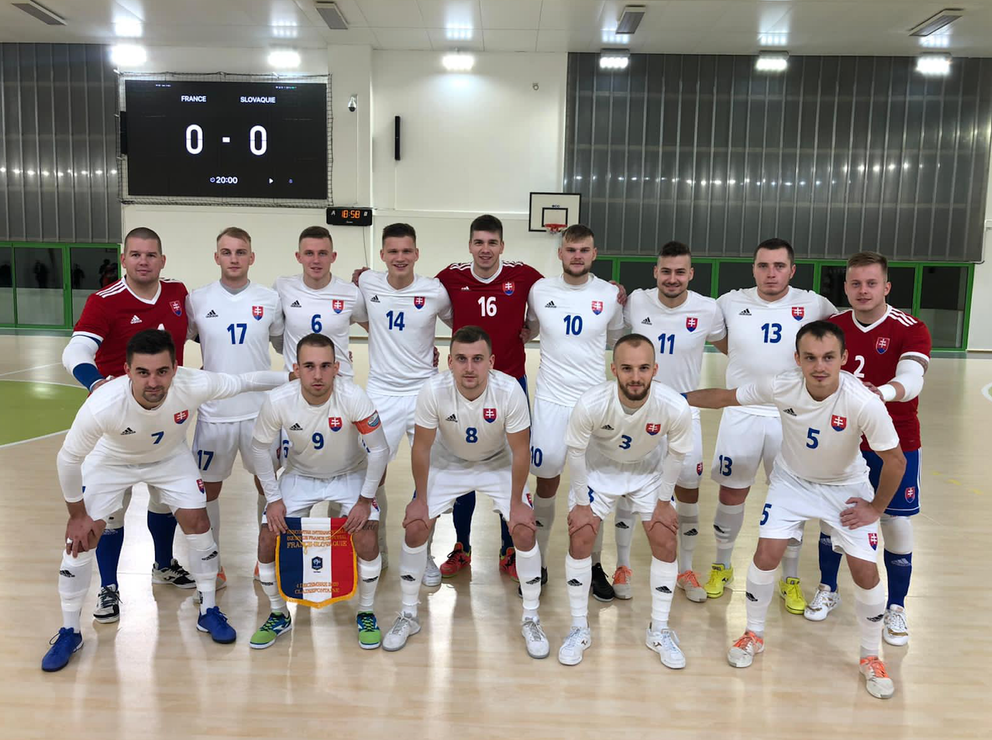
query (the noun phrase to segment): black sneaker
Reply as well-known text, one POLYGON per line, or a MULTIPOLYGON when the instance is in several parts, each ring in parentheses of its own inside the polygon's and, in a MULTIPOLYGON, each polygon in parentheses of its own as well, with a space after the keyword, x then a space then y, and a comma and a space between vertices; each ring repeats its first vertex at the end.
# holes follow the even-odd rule
POLYGON ((121 601, 117 585, 102 587, 98 596, 97 606, 93 614, 94 620, 100 623, 112 623, 119 620, 120 612, 119 605, 121 601))
POLYGON ((161 569, 157 563, 153 563, 152 576, 152 580, 153 584, 170 584, 182 589, 194 589, 196 585, 195 581, 185 569, 180 566, 177 560, 173 558, 169 566, 161 569))
POLYGON ((591 587, 594 598, 602 602, 609 602, 615 599, 615 592, 611 584, 600 563, 596 563, 592 568, 592 580, 591 587))

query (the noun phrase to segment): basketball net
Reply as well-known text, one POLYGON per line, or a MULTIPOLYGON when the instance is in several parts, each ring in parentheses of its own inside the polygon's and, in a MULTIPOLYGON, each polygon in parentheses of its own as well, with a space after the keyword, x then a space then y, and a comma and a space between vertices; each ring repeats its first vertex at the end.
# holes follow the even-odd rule
POLYGON ((546 229, 549 234, 556 235, 558 234, 566 228, 566 224, 549 224, 544 225, 546 229))

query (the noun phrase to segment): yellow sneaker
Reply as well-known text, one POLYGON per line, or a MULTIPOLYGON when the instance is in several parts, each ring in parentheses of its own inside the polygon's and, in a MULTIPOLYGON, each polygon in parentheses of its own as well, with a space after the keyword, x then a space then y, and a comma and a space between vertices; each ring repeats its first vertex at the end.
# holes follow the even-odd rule
POLYGON ((779 579, 779 594, 785 601, 787 611, 793 614, 803 614, 806 608, 807 603, 804 597, 800 583, 800 579, 796 578, 788 578, 783 580, 779 579))
POLYGON ((726 567, 721 564, 715 563, 711 566, 710 576, 704 587, 705 592, 709 598, 718 598, 723 595, 725 586, 728 583, 733 579, 734 572, 733 567, 726 567))

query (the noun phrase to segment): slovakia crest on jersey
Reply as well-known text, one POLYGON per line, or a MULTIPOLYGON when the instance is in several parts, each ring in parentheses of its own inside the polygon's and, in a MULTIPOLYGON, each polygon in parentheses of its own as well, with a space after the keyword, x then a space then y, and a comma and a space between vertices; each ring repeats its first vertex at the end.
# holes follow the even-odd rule
POLYGON ((344 300, 332 300, 332 308, 334 312, 339 314, 343 311, 344 307, 344 300))
POLYGON ((603 309, 603 301, 592 301, 591 306, 592 312, 596 315, 602 314, 603 309))
POLYGON ((202 479, 197 479, 196 483, 198 488, 201 493, 205 494, 205 487, 203 482, 202 479))
POLYGON ((253 318, 257 321, 262 319, 264 315, 264 306, 252 306, 252 314, 253 318))
POLYGON ((690 332, 694 332, 698 326, 698 318, 694 317, 686 317, 686 329, 690 332))
POLYGON ((696 469, 697 475, 702 475, 703 471, 703 462, 698 462, 697 465, 696 469))
POLYGON ((908 502, 912 502, 916 497, 916 487, 906 487, 904 494, 905 500, 908 502))
POLYGON ((497 418, 497 408, 483 408, 483 417, 486 422, 490 423, 494 422, 497 418))
POLYGON ((181 302, 177 301, 171 301, 170 306, 174 314, 178 317, 182 317, 182 306, 181 302))
POLYGON ((881 355, 885 353, 889 349, 891 341, 889 337, 878 337, 876 340, 876 352, 881 355))
POLYGON ((656 423, 646 423, 646 431, 649 435, 653 436, 657 435, 660 431, 661 425, 656 423))
POLYGON ((174 420, 176 424, 182 424, 188 419, 189 415, 188 410, 183 410, 174 414, 174 420))
POLYGON ((423 296, 415 296, 413 300, 414 305, 417 310, 422 309, 425 305, 427 299, 423 296))
POLYGON ((868 541, 873 550, 877 550, 878 541, 878 537, 877 533, 873 532, 868 533, 868 541))
POLYGON ((329 417, 328 421, 330 429, 335 432, 339 431, 342 427, 342 417, 329 417))
POLYGON ((835 415, 831 415, 831 425, 834 430, 839 432, 845 430, 847 425, 847 421, 846 417, 835 415))
POLYGON ((805 310, 803 306, 794 306, 791 310, 793 318, 798 321, 803 319, 805 314, 805 310))
POLYGON ((502 286, 503 292, 508 296, 513 295, 515 288, 515 283, 512 281, 505 281, 502 286))

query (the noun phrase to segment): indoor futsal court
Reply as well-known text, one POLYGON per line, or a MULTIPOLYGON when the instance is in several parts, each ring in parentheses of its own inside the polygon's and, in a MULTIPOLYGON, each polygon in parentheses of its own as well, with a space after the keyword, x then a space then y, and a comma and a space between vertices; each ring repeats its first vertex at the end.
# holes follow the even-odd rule
MULTIPOLYGON (((0 4, 0 466, 8 534, 0 544, 8 618, 0 636, 2 738, 277 737, 300 733, 362 738, 795 737, 815 734, 934 739, 989 737, 986 556, 992 492, 983 474, 992 414, 992 274, 985 248, 992 222, 992 2, 755 0, 20 0, 0 4), (921 507, 916 516, 885 515, 869 536, 886 600, 883 631, 904 612, 912 639, 867 653, 863 592, 842 562, 837 583, 841 601, 824 621, 790 611, 774 586, 752 666, 728 666, 728 648, 755 629, 755 552, 776 486, 761 469, 747 498, 723 594, 692 603, 685 588, 657 587, 660 557, 637 523, 630 557, 631 599, 588 596, 591 646, 570 666, 559 651, 578 628, 568 516, 574 459, 564 465, 548 521, 535 430, 574 450, 575 412, 590 387, 610 381, 627 417, 636 412, 624 372, 611 372, 612 345, 622 333, 644 334, 673 392, 752 385, 793 369, 792 346, 808 327, 849 308, 873 349, 844 365, 874 408, 887 410, 918 479, 896 491, 921 507), (175 401, 152 402, 119 360, 135 333, 172 335, 185 368, 285 377, 283 359, 330 348, 355 385, 335 378, 333 394, 368 394, 374 415, 347 417, 344 432, 363 456, 352 500, 389 424, 375 393, 406 401, 410 429, 432 382, 431 338, 458 404, 475 400, 459 369, 475 323, 491 335, 493 366, 526 392, 535 545, 517 558, 545 557, 539 621, 550 651, 536 661, 526 626, 537 579, 512 580, 501 566, 506 545, 484 483, 488 457, 465 463, 464 481, 481 487, 474 515, 438 516, 427 570, 416 571, 402 528, 415 483, 412 446, 401 436, 383 485, 389 501, 377 586, 357 554, 354 596, 319 609, 282 603, 293 630, 272 633, 279 595, 258 577, 260 497, 240 455, 213 510, 206 461, 191 429, 255 423, 266 396, 233 422, 196 412, 177 413, 172 476, 194 468, 203 480, 169 542, 188 588, 153 582, 150 571, 163 526, 145 483, 134 485, 111 599, 104 551, 61 555, 69 512, 94 513, 110 469, 144 475, 163 460, 92 455, 82 469, 83 499, 65 498, 67 431, 119 387, 126 430, 175 401), (659 320, 690 299, 713 310, 721 330, 676 317, 702 367, 684 389, 668 363, 690 354, 659 320), (747 345, 731 290, 784 312, 784 325, 756 317, 747 345), (912 351, 884 333, 867 316, 928 330, 927 348, 912 351), (649 644, 664 615, 685 667, 672 671, 649 644), (356 645, 356 616, 371 587, 380 643, 356 645), (895 688, 885 702, 866 689, 865 660, 881 661, 895 688), (446 569, 464 527, 471 527, 471 565, 446 569), (907 443, 900 415, 918 395, 919 444, 907 443), (870 311, 851 281, 882 266, 870 311), (535 407, 575 391, 554 424, 535 407), (895 550, 893 520, 912 521, 911 547, 895 550), (911 585, 890 578, 896 556, 913 563, 911 585), (420 619, 406 644, 389 641, 403 618, 420 619), (445 577, 408 597, 435 560, 445 577), (775 294, 771 252, 786 255, 775 294), (219 561, 227 586, 207 593, 219 561), (228 296, 248 323, 226 318, 228 296), (252 650, 268 624, 272 642, 252 650)), ((724 411, 702 408, 696 543, 689 574, 713 582, 731 464, 721 457, 724 411)), ((333 413, 305 450, 278 437, 284 469, 272 485, 289 499, 287 479, 343 427, 333 413)), ((797 576, 806 607, 820 596, 819 524, 806 520, 797 576)), ((850 413, 776 455, 776 472, 856 421, 850 413)), ((621 573, 614 513, 602 519, 605 578, 621 573)), ((513 435, 503 401, 479 412, 501 445, 513 435)), ((294 401, 316 409, 320 394, 310 369, 294 401)), ((653 485, 670 485, 659 454, 653 485)), ((804 399, 822 404, 807 373, 804 399)), ((796 413, 779 406, 783 436, 796 413)), ((438 400, 438 440, 449 410, 438 400)), ((373 632, 358 616, 359 642, 373 632)), ((148 343, 134 357, 164 352, 148 343)))

